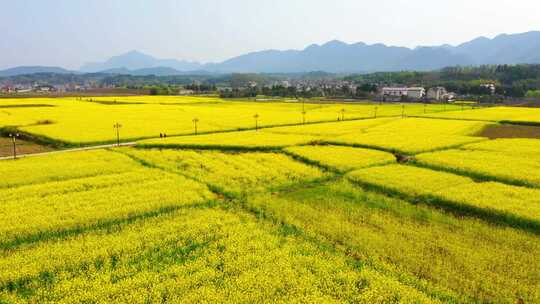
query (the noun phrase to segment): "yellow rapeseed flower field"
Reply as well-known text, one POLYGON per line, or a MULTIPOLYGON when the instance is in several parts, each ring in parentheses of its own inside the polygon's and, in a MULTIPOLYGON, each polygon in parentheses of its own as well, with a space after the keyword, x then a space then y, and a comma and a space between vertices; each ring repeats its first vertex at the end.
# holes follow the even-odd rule
POLYGON ((115 103, 138 104, 183 104, 206 103, 210 104, 215 103, 223 103, 227 101, 218 97, 185 96, 101 96, 99 97, 82 97, 82 100, 87 101, 106 104, 115 103))
POLYGON ((443 113, 444 112, 421 114, 421 115, 439 118, 468 119, 471 120, 498 121, 530 122, 540 122, 540 109, 535 108, 513 107, 492 107, 490 108, 485 108, 463 111, 455 111, 443 113))
POLYGON ((534 223, 535 227, 540 227, 540 189, 531 189, 497 183, 479 183, 467 177, 444 172, 440 172, 427 169, 400 165, 390 165, 357 170, 348 174, 351 180, 402 193, 410 197, 420 197, 420 201, 432 198, 436 199, 434 204, 442 203, 438 199, 461 205, 454 208, 467 207, 472 207, 484 210, 486 214, 495 213, 494 217, 497 221, 499 213, 526 220, 534 223))
POLYGON ((407 153, 416 153, 441 149, 482 141, 486 139, 472 136, 487 124, 480 122, 458 121, 414 118, 406 119, 377 119, 335 123, 327 123, 301 126, 272 128, 255 131, 230 132, 193 136, 182 136, 163 139, 155 139, 142 141, 138 144, 143 147, 198 148, 280 148, 290 146, 307 144, 318 141, 379 149, 407 153))
POLYGON ((384 125, 399 119, 397 118, 379 118, 377 119, 370 119, 351 121, 345 121, 313 124, 272 128, 264 129, 263 132, 279 134, 289 134, 311 136, 316 136, 328 138, 350 134, 358 134, 363 133, 372 128, 380 125, 384 125))
MULTIPOLYGON (((0 228, 0 243, 14 242, 35 236, 93 226, 108 221, 115 221, 166 209, 206 202, 211 200, 215 197, 204 185, 175 174, 166 173, 159 170, 142 168, 126 157, 112 152, 94 151, 77 153, 79 167, 70 167, 67 161, 64 166, 58 162, 58 154, 48 160, 56 160, 56 167, 49 163, 40 170, 51 169, 46 171, 35 171, 43 175, 48 173, 50 178, 42 178, 41 183, 36 182, 29 184, 0 189, 0 220, 3 224, 0 228), (130 170, 120 173, 114 171, 92 176, 96 170, 107 166, 127 169, 130 165, 130 170), (76 173, 71 170, 80 170, 74 175, 61 176, 61 172, 76 173), (118 155, 123 161, 111 160, 118 155), (101 158, 102 164, 94 161, 101 158)), ((7 163, 10 165, 19 164, 39 164, 40 158, 29 158, 7 163)))
POLYGON ((384 152, 372 150, 338 146, 297 146, 295 147, 286 148, 285 150, 295 156, 303 158, 316 163, 342 171, 347 171, 377 165, 394 162, 395 158, 392 154, 384 152))
POLYGON ((155 147, 172 148, 222 148, 237 149, 248 148, 255 149, 259 148, 266 149, 273 149, 296 145, 307 144, 319 140, 319 137, 293 134, 278 134, 266 132, 254 131, 249 131, 218 133, 199 135, 170 137, 161 139, 153 139, 140 141, 137 146, 151 148, 155 147))
POLYGON ((116 227, 113 231, 99 230, 58 241, 46 242, 5 255, 0 261, 0 286, 14 286, 0 291, 0 297, 10 302, 69 303, 96 302, 121 303, 149 303, 165 301, 169 302, 192 303, 203 299, 212 302, 243 302, 260 303, 268 300, 288 302, 338 302, 385 303, 397 298, 409 303, 430 303, 429 298, 418 291, 367 267, 358 270, 342 255, 323 251, 296 236, 280 236, 272 226, 257 224, 252 217, 245 215, 235 215, 224 211, 203 209, 177 212, 142 221, 116 227), (32 294, 23 293, 29 288, 36 288, 32 294))
MULTIPOLYGON (((517 154, 505 152, 499 152, 475 150, 447 150, 438 152, 417 155, 418 162, 425 165, 463 173, 481 177, 486 177, 495 180, 499 180, 520 185, 527 185, 540 188, 540 154, 532 153, 517 154)), ((511 144, 505 150, 511 149, 514 150, 517 148, 511 144)), ((539 149, 531 146, 531 150, 539 149)))
POLYGON ((0 175, 2 179, 0 183, 0 189, 16 186, 48 182, 103 175, 126 172, 138 168, 137 164, 124 155, 101 150, 84 152, 75 152, 67 154, 53 154, 45 156, 22 159, 14 161, 3 162, 0 168, 0 175))
MULTIPOLYGON (((540 253, 540 243, 537 235, 503 227, 498 227, 473 218, 456 217, 449 213, 391 198, 384 195, 363 190, 345 181, 284 192, 277 195, 257 195, 249 198, 248 205, 266 216, 299 228, 311 237, 336 246, 377 268, 400 277, 446 302, 514 302, 517 297, 533 303, 539 299, 540 278, 539 274, 540 266, 537 257, 540 253)), ((415 179, 415 183, 422 184, 423 180, 415 179)), ((392 180, 385 180, 390 185, 392 180)))
MULTIPOLYGON (((161 132, 170 135, 191 134, 195 132, 194 120, 197 119, 197 132, 207 132, 255 128, 255 114, 259 126, 271 126, 297 124, 305 122, 335 121, 342 118, 348 119, 373 118, 377 107, 377 117, 402 115, 402 105, 377 105, 365 103, 355 104, 341 104, 285 103, 272 103, 241 101, 225 101, 217 98, 195 97, 152 97, 130 97, 84 98, 80 100, 73 98, 45 99, 35 98, 22 101, 11 99, 0 101, 0 126, 17 126, 23 131, 71 144, 84 144, 114 141, 116 134, 112 127, 117 122, 122 125, 121 136, 123 140, 158 137, 161 132), (45 107, 39 105, 50 105, 45 107)), ((411 115, 423 113, 423 106, 416 104, 405 105, 406 112, 411 115)), ((440 111, 438 106, 433 105, 432 112, 440 111)))
POLYGON ((485 139, 473 136, 487 124, 482 122, 460 121, 428 119, 416 118, 409 118, 396 120, 370 128, 361 132, 345 134, 341 136, 329 138, 327 142, 354 145, 399 152, 410 154, 441 149, 485 140, 485 139))
POLYGON ((405 154, 414 154, 423 152, 439 150, 476 142, 483 140, 475 137, 467 136, 447 135, 425 134, 417 134, 378 132, 374 132, 359 135, 353 134, 342 136, 327 140, 328 143, 335 144, 344 144, 354 146, 376 149, 381 149, 387 151, 404 153, 405 154))
POLYGON ((116 140, 114 124, 119 123, 121 141, 136 141, 132 147, 93 147, 87 151, 62 151, 14 160, 0 161, 0 303, 435 303, 540 303, 540 146, 538 139, 486 139, 479 132, 494 120, 538 121, 536 109, 501 107, 472 110, 450 105, 297 102, 287 101, 226 100, 215 97, 181 96, 116 96, 111 97, 0 99, 0 136, 17 129, 24 134, 24 140, 69 145, 92 145, 116 140))
POLYGON ((164 169, 177 173, 218 188, 225 192, 237 193, 253 192, 257 190, 279 187, 287 184, 321 178, 325 175, 319 170, 296 161, 284 155, 275 153, 225 153, 213 151, 184 151, 164 150, 126 149, 125 153, 164 169))

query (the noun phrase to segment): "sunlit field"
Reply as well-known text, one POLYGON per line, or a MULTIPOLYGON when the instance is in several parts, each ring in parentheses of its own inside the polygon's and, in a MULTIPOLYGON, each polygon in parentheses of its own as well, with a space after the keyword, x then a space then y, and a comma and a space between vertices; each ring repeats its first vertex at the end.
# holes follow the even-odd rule
POLYGON ((395 161, 395 157, 389 153, 381 151, 343 146, 334 146, 326 145, 320 146, 306 145, 304 146, 295 146, 284 149, 284 151, 296 158, 299 158, 308 162, 313 162, 317 165, 326 167, 343 172, 387 163, 392 163, 395 161))
POLYGON ((123 97, 0 100, 0 128, 6 132, 20 130, 29 140, 57 142, 62 147, 116 142, 115 123, 121 123, 120 139, 130 147, 104 146, 85 151, 69 150, 0 161, 0 303, 269 303, 540 303, 540 139, 490 139, 482 136, 482 130, 496 121, 534 121, 538 110, 522 108, 463 109, 445 105, 399 104, 305 104, 305 118, 299 102, 228 101, 213 97, 135 96, 123 97), (436 113, 445 119, 423 116, 436 113))
POLYGON ((454 111, 446 113, 430 113, 425 116, 440 118, 463 119, 474 120, 497 121, 502 121, 527 122, 540 123, 540 109, 535 108, 490 107, 492 108, 487 108, 463 111, 454 111))
POLYGON ((432 166, 444 170, 467 172, 480 178, 504 181, 508 183, 514 183, 526 185, 533 187, 540 188, 540 154, 533 152, 534 150, 538 150, 540 145, 540 140, 534 139, 525 141, 511 139, 513 140, 504 140, 483 142, 464 146, 460 149, 447 150, 438 152, 418 155, 417 160, 422 164, 426 166, 432 166))
MULTIPOLYGON (((295 102, 270 103, 239 101, 226 101, 216 98, 180 97, 152 97, 102 97, 78 99, 74 98, 52 99, 12 99, 0 100, 0 126, 18 126, 22 131, 71 144, 84 144, 115 141, 116 137, 113 125, 117 123, 122 125, 120 133, 123 140, 130 140, 159 137, 160 133, 169 135, 194 134, 196 127, 198 133, 243 129, 254 129, 256 125, 262 127, 330 121, 390 116, 417 115, 424 112, 424 105, 408 104, 403 107, 399 104, 383 105, 363 103, 357 104, 315 104, 295 102)), ((443 107, 439 105, 430 105, 428 110, 433 112, 442 111, 443 107)))
POLYGON ((400 152, 408 154, 438 150, 487 140, 474 135, 488 124, 481 122, 450 120, 439 120, 420 118, 382 118, 319 124, 271 128, 238 132, 217 133, 195 136, 183 136, 160 139, 153 139, 141 141, 139 145, 149 147, 187 147, 210 148, 222 147, 267 148, 305 144, 319 142, 376 149, 385 151, 400 152))

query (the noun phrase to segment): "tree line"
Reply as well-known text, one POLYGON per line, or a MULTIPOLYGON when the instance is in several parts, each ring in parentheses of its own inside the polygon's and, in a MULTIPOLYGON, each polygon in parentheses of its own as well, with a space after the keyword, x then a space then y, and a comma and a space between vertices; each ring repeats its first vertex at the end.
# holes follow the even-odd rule
POLYGON ((246 88, 231 88, 220 92, 220 97, 225 98, 254 98, 258 96, 265 96, 289 98, 299 98, 328 97, 351 98, 366 98, 376 93, 378 89, 376 85, 366 84, 359 86, 355 91, 348 86, 324 87, 314 87, 309 89, 300 87, 292 86, 275 85, 269 86, 258 86, 246 88))
POLYGON ((422 86, 427 88, 431 87, 442 86, 448 90, 463 95, 474 95, 478 96, 491 94, 490 90, 482 86, 484 84, 495 84, 497 95, 512 97, 522 97, 531 96, 531 91, 540 90, 540 64, 520 64, 518 65, 486 65, 475 67, 448 67, 437 71, 425 72, 404 71, 402 72, 382 72, 359 75, 352 75, 344 78, 359 84, 378 84, 379 86, 394 85, 422 86))

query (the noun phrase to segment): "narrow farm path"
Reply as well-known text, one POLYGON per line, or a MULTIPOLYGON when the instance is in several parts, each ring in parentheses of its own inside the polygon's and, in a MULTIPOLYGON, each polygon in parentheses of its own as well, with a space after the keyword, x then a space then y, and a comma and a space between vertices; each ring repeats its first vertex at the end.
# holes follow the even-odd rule
MULTIPOLYGON (((47 152, 31 153, 18 153, 17 158, 48 155, 58 153, 64 153, 111 148, 119 145, 115 143, 108 144, 90 145, 84 147, 64 149, 47 152)), ((306 125, 312 125, 335 122, 334 120, 323 120, 321 121, 317 121, 302 123, 297 123, 274 125, 262 126, 250 128, 242 128, 227 130, 222 130, 200 133, 198 134, 201 135, 219 133, 229 133, 241 131, 258 130, 278 127, 282 127, 306 125)), ((368 120, 380 118, 386 118, 399 117, 402 115, 383 115, 376 118, 374 117, 365 117, 344 119, 343 121, 355 121, 368 120)), ((136 139, 129 140, 131 141, 119 143, 123 147, 136 145, 136 139)), ((14 156, 0 156, 0 161, 5 160, 12 160, 14 156)), ((192 136, 196 133, 185 134, 171 135, 170 137, 192 136)), ((436 118, 410 115, 406 115, 406 117, 415 118, 427 118, 438 119, 436 118)), ((448 120, 464 120, 457 118, 445 118, 448 120)), ((159 137, 146 137, 140 139, 153 139, 159 137)), ((364 148, 383 150, 375 147, 366 147, 364 148)), ((482 120, 471 120, 470 121, 486 121, 482 120)))
MULTIPOLYGON (((69 153, 74 152, 94 150, 110 148, 117 147, 127 147, 134 146, 137 142, 124 142, 126 143, 114 144, 100 145, 69 149, 59 150, 49 152, 37 153, 21 154, 17 154, 17 158, 22 158, 39 156, 43 156, 55 154, 69 153)), ((0 157, 0 161, 3 160, 13 160, 13 156, 8 156, 4 157, 0 157)))

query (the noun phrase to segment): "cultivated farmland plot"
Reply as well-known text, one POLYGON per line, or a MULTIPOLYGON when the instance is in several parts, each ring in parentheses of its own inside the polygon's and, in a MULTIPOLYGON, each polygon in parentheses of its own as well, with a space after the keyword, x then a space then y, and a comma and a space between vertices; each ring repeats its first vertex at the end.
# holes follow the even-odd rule
MULTIPOLYGON (((443 170, 453 171, 471 175, 477 178, 498 181, 503 181, 510 184, 514 184, 540 188, 540 154, 530 154, 526 153, 520 154, 511 154, 503 152, 474 150, 467 149, 461 150, 449 150, 432 153, 422 154, 417 157, 420 164, 429 167, 439 168, 443 170)), ((536 140, 540 144, 540 141, 536 140)))
POLYGON ((51 148, 113 142, 117 138, 112 124, 121 123, 121 142, 136 141, 131 147, 110 146, 88 151, 67 151, 0 162, 0 303, 189 303, 200 302, 225 303, 497 303, 540 303, 540 144, 538 139, 489 139, 481 136, 483 129, 496 121, 536 121, 536 109, 495 108, 468 110, 447 106, 448 112, 441 113, 443 106, 430 105, 425 115, 423 105, 406 105, 406 116, 401 105, 349 104, 305 104, 306 117, 302 117, 301 103, 226 101, 218 98, 137 96, 124 97, 0 100, 0 133, 20 131, 26 140, 49 143, 51 148))
POLYGON ((426 116, 438 118, 462 119, 469 120, 498 121, 509 121, 525 123, 529 122, 534 123, 540 123, 540 109, 534 108, 522 108, 500 107, 494 107, 490 108, 464 111, 455 111, 444 113, 440 112, 436 113, 422 114, 422 116, 426 116))
MULTIPOLYGON (((57 99, 0 100, 0 127, 11 126, 19 126, 22 131, 71 144, 82 144, 111 142, 117 139, 110 127, 117 122, 122 124, 122 137, 128 140, 132 140, 151 137, 159 137, 160 132, 172 135, 191 134, 195 132, 193 122, 194 118, 198 120, 197 128, 199 133, 254 128, 255 124, 254 115, 259 115, 259 126, 273 126, 294 124, 305 122, 335 121, 343 116, 342 110, 345 110, 345 119, 373 118, 377 107, 377 117, 400 116, 402 112, 402 105, 392 105, 382 106, 374 104, 345 105, 327 104, 307 104, 303 106, 298 103, 257 103, 241 101, 233 102, 224 102, 218 99, 184 97, 164 98, 158 103, 155 97, 134 97, 130 99, 126 97, 108 97, 109 102, 87 101, 95 98, 78 100, 73 98, 57 99), (305 115, 301 114, 305 109, 305 115)), ((410 115, 422 113, 424 106, 412 104, 406 107, 406 113, 410 115)), ((440 111, 439 106, 433 106, 432 111, 440 111)))

